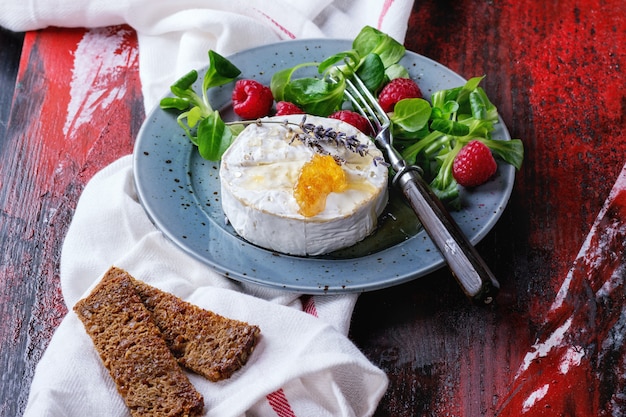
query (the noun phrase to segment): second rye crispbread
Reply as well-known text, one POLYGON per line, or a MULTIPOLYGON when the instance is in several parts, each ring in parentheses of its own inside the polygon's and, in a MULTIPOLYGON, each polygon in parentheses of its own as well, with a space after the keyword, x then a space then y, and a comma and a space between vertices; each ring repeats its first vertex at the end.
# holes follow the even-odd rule
POLYGON ((217 381, 228 378, 246 363, 257 342, 260 331, 259 327, 240 321, 224 317, 187 302, 169 293, 165 292, 136 279, 132 279, 137 293, 146 307, 152 314, 154 321, 161 331, 169 348, 182 366, 212 381, 217 381))

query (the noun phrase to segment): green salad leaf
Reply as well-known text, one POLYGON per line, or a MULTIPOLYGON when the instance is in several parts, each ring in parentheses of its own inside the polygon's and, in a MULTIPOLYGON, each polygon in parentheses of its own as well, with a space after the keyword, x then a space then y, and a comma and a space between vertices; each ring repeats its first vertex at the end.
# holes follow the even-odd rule
POLYGON ((232 141, 234 136, 230 128, 222 119, 218 111, 213 109, 208 98, 208 89, 230 83, 241 74, 240 70, 227 59, 210 49, 208 53, 209 59, 209 66, 202 80, 201 96, 194 89, 194 85, 198 79, 198 74, 197 70, 192 70, 177 80, 170 88, 174 97, 165 97, 160 102, 160 108, 167 110, 173 110, 181 112, 177 118, 177 122, 193 144, 197 146, 202 157, 208 160, 219 160, 232 141))
POLYGON ((286 85, 284 91, 284 100, 295 103, 306 113, 321 116, 327 116, 340 107, 344 100, 344 88, 342 83, 330 83, 323 80, 312 78, 302 78, 293 80, 286 85))
POLYGON ((352 49, 340 52, 326 58, 321 62, 312 62, 304 63, 278 71, 272 76, 270 87, 274 96, 277 101, 283 100, 292 102, 302 109, 307 113, 320 116, 326 116, 342 108, 345 103, 345 78, 357 74, 371 91, 376 91, 393 77, 402 76, 408 74, 408 70, 399 64, 400 59, 405 55, 406 50, 404 46, 388 35, 370 26, 365 26, 354 40, 352 44, 352 49), (299 69, 316 65, 319 76, 311 77, 295 77, 299 69))
POLYGON ((398 63, 404 57, 406 50, 404 46, 388 35, 370 26, 365 26, 360 32, 354 40, 352 46, 355 51, 362 57, 372 54, 379 56, 385 68, 398 63))

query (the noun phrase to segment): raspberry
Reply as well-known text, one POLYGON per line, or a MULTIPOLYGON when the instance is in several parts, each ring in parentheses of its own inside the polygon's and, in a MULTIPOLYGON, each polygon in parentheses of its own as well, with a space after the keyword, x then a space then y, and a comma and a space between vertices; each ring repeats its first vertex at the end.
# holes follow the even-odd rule
POLYGON ((381 106, 385 112, 392 112, 397 102, 403 99, 410 98, 422 98, 421 88, 411 79, 407 78, 395 78, 385 85, 379 94, 378 99, 381 106))
POLYGON ((355 127, 365 134, 370 135, 372 134, 372 130, 368 119, 360 114, 353 111, 347 110, 341 110, 335 112, 328 116, 329 118, 336 119, 343 121, 355 127))
POLYGON ((233 109, 236 114, 244 119, 255 119, 269 115, 273 102, 273 95, 270 88, 252 79, 244 79, 236 81, 232 95, 233 109))
POLYGON ((453 161, 453 176, 457 183, 465 187, 475 187, 484 183, 494 175, 497 169, 497 164, 489 148, 483 143, 477 140, 472 140, 461 149, 453 161))
POLYGON ((276 116, 280 116, 294 114, 304 114, 303 110, 293 103, 284 101, 280 101, 276 103, 276 116))

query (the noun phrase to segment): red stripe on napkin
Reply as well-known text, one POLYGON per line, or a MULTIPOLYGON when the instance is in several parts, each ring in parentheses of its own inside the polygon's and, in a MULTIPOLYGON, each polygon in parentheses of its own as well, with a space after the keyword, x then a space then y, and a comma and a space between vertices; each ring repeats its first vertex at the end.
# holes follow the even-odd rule
POLYGON ((282 388, 266 396, 270 406, 276 413, 280 417, 297 417, 293 411, 282 388))
MULTIPOLYGON (((270 406, 276 413, 280 417, 296 417, 282 388, 266 396, 270 406)), ((316 307, 314 297, 309 295, 302 295, 301 299, 303 311, 315 317, 318 317, 318 313, 316 307)))
POLYGON ((377 24, 379 30, 382 28, 382 23, 386 15, 394 1, 395 0, 386 0, 383 5, 383 7, 379 16, 377 24))
POLYGON ((301 297, 301 301, 303 306, 303 311, 315 317, 318 317, 318 313, 316 308, 315 301, 314 297, 310 295, 304 295, 301 297))
POLYGON ((296 38, 295 34, 290 31, 279 23, 273 18, 265 13, 257 9, 254 9, 267 19, 282 32, 291 39, 295 39, 296 38))

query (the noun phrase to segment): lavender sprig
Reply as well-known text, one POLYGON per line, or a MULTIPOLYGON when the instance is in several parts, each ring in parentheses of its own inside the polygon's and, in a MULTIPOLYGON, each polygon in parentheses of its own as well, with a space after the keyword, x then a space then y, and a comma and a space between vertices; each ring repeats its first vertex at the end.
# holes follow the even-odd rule
MULTIPOLYGON (((345 159, 337 155, 332 155, 328 151, 324 145, 332 145, 337 148, 342 147, 352 152, 357 153, 362 157, 369 154, 369 148, 367 144, 360 141, 356 135, 349 135, 345 132, 336 130, 333 128, 306 122, 307 116, 304 114, 300 123, 295 123, 288 120, 279 121, 277 120, 264 120, 260 119, 254 120, 232 122, 226 124, 255 124, 259 125, 270 123, 277 123, 281 124, 288 129, 288 135, 291 136, 290 140, 290 144, 297 140, 322 155, 331 155, 340 166, 345 163, 345 159)), ((391 165, 381 156, 377 155, 372 157, 375 166, 381 165, 388 167, 391 165)))
MULTIPOLYGON (((322 144, 330 144, 336 147, 343 147, 352 152, 357 153, 362 157, 369 154, 369 149, 367 144, 360 141, 356 135, 349 135, 342 131, 338 131, 333 128, 306 122, 306 115, 304 115, 301 122, 298 125, 302 132, 296 132, 289 128, 293 135, 292 142, 297 139, 317 152, 323 154, 329 154, 322 144)), ((376 166, 380 164, 386 166, 390 165, 380 156, 374 156, 373 161, 376 166)), ((338 156, 333 156, 338 163, 342 164, 346 161, 338 156)))

